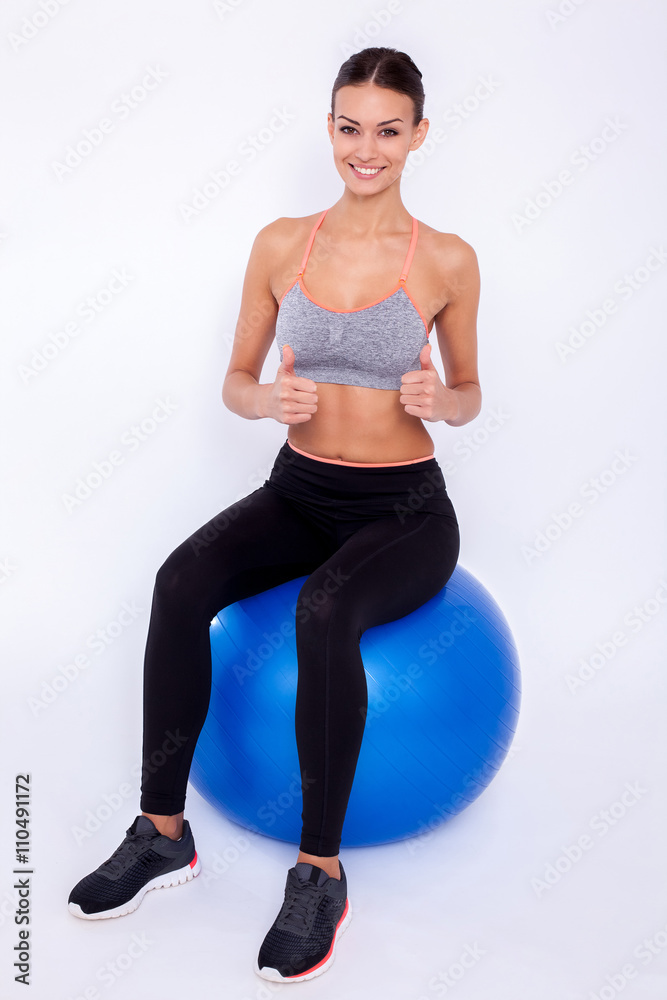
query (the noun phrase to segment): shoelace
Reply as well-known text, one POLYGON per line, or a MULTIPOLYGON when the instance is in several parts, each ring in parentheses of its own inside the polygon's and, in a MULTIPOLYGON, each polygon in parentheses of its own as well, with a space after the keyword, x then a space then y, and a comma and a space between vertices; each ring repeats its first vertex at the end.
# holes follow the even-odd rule
POLYGON ((112 877, 121 875, 126 869, 128 860, 136 859, 141 854, 148 841, 154 839, 154 834, 149 831, 142 831, 144 832, 127 835, 125 839, 101 867, 108 871, 112 877))
POLYGON ((308 928, 312 922, 320 902, 325 893, 324 888, 309 882, 300 883, 298 877, 290 882, 281 914, 281 919, 293 923, 304 928, 308 928))

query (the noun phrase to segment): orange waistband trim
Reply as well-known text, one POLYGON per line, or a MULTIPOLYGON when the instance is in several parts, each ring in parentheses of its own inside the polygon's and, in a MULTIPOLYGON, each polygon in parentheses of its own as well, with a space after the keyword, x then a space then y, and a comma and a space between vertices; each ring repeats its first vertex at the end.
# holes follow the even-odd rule
POLYGON ((415 459, 397 462, 383 463, 370 463, 348 462, 343 460, 324 458, 307 452, 300 449, 293 445, 287 438, 286 443, 295 451, 309 458, 326 463, 359 467, 376 467, 399 466, 417 463, 428 459, 435 458, 434 454, 415 459))

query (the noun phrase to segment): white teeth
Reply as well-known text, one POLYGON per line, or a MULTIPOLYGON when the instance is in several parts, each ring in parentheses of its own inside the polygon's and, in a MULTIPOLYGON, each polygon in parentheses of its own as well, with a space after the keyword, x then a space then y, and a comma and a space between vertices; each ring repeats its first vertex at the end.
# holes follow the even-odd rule
POLYGON ((379 173, 382 168, 365 168, 354 166, 355 170, 363 174, 369 174, 367 175, 379 173))

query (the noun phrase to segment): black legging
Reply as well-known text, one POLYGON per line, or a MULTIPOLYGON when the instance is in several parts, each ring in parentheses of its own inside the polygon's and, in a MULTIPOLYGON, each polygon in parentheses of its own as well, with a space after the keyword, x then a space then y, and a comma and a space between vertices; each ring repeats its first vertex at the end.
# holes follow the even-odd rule
POLYGON ((310 574, 300 590, 295 613, 298 677, 295 714, 296 739, 303 786, 301 852, 325 857, 337 855, 365 724, 368 689, 358 641, 366 629, 407 615, 435 595, 451 576, 459 555, 459 525, 436 458, 400 466, 345 466, 320 461, 295 452, 286 441, 279 451, 268 480, 251 494, 230 505, 176 548, 157 571, 145 656, 143 760, 141 810, 168 816, 184 810, 187 781, 196 742, 207 715, 211 686, 210 622, 223 607, 305 574, 310 574))

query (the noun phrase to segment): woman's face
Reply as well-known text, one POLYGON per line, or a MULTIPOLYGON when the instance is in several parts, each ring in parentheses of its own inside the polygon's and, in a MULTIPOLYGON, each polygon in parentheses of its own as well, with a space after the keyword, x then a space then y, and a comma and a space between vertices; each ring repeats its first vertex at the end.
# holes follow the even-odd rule
POLYGON ((336 92, 334 107, 335 119, 328 113, 328 130, 332 142, 335 165, 345 184, 355 193, 376 193, 386 188, 400 177, 409 151, 418 148, 425 139, 429 124, 428 119, 423 119, 416 128, 412 125, 414 106, 409 96, 368 83, 358 85, 345 85, 336 92))

